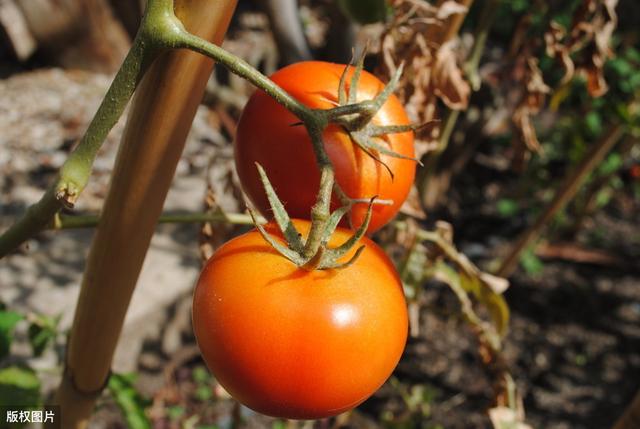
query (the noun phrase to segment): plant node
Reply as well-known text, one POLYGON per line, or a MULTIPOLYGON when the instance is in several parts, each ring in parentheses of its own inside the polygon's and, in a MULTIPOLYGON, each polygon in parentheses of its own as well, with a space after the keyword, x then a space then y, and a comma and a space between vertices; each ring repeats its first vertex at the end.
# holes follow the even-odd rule
POLYGON ((300 268, 311 271, 317 269, 341 269, 353 264, 365 247, 361 245, 347 262, 340 261, 348 254, 365 234, 371 218, 373 206, 376 196, 369 201, 369 206, 365 220, 349 239, 339 246, 334 248, 328 246, 329 240, 343 217, 349 211, 350 205, 340 207, 322 220, 314 220, 320 223, 321 232, 320 241, 311 254, 307 255, 305 251, 311 239, 311 233, 305 240, 292 222, 283 205, 272 186, 262 166, 256 164, 262 182, 273 213, 275 222, 283 236, 285 244, 283 244, 269 233, 261 224, 256 221, 256 215, 253 209, 248 208, 257 229, 267 242, 279 253, 300 268))

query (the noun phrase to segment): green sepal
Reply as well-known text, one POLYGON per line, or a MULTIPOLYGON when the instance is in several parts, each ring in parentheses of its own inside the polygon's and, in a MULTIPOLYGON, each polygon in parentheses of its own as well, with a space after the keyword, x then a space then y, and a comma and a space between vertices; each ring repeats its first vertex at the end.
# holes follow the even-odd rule
POLYGON ((381 164, 387 171, 390 175, 393 181, 395 176, 393 172, 387 164, 377 155, 371 151, 371 149, 367 143, 367 137, 359 133, 355 132, 348 133, 349 134, 353 142, 370 157, 375 161, 381 164))
POLYGON ((305 261, 301 258, 299 253, 283 245, 274 239, 265 229, 261 224, 257 222, 256 215, 254 211, 251 208, 247 207, 248 211, 254 222, 255 227, 266 241, 280 254, 284 257, 289 260, 296 265, 299 266, 303 265, 305 261))
POLYGON ((352 76, 349 91, 348 103, 357 103, 357 90, 359 83, 360 78, 364 65, 364 60, 366 56, 367 50, 366 45, 359 57, 352 76))
POLYGON ((257 168, 274 216, 274 218, 279 228, 283 234, 290 248, 299 253, 303 251, 304 245, 301 238, 301 234, 298 232, 271 184, 262 166, 258 163, 256 163, 257 168))
POLYGON ((355 245, 364 235, 366 232, 370 222, 373 210, 373 202, 378 197, 373 197, 370 201, 364 222, 360 226, 352 236, 340 246, 336 248, 331 249, 327 249, 327 260, 332 261, 337 261, 349 252, 355 245))
POLYGON ((335 210, 330 216, 326 224, 325 229, 323 233, 322 240, 322 244, 326 245, 343 217, 351 208, 351 205, 346 205, 335 210))
POLYGON ((343 269, 348 267, 352 265, 359 257, 362 252, 367 247, 363 245, 358 248, 354 254, 347 262, 343 263, 331 262, 320 266, 321 269, 343 269))

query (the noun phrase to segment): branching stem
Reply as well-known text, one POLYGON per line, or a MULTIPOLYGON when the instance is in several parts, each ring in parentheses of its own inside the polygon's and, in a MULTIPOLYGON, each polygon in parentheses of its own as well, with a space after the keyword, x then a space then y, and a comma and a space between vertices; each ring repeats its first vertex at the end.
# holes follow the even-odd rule
MULTIPOLYGON (((311 211, 311 228, 300 257, 305 260, 312 260, 320 250, 325 250, 327 225, 331 215, 330 207, 332 192, 336 186, 334 169, 324 147, 322 133, 330 122, 341 124, 351 133, 367 126, 396 85, 399 75, 394 76, 390 85, 374 99, 356 103, 355 95, 362 64, 355 68, 352 78, 349 103, 325 110, 308 108, 246 62, 218 46, 187 31, 174 13, 172 0, 149 0, 138 34, 129 53, 77 148, 69 157, 61 169, 58 180, 44 195, 41 201, 30 207, 21 219, 0 237, 0 258, 12 251, 23 242, 51 223, 62 206, 71 207, 87 184, 96 155, 107 135, 118 120, 147 68, 160 51, 171 49, 189 49, 209 57, 262 90, 300 119, 310 136, 321 177, 317 200, 311 211)), ((280 216, 281 223, 290 222, 286 213, 280 216)), ((402 156, 386 149, 383 154, 393 156, 402 156)), ((371 149, 373 143, 366 140, 366 147, 371 149)), ((270 199, 276 201, 277 197, 274 192, 270 199)), ((337 265, 332 263, 325 266, 337 265)))
POLYGON ((120 117, 145 71, 158 53, 157 49, 146 46, 143 38, 137 37, 90 124, 77 146, 60 169, 57 179, 38 202, 29 207, 22 217, 0 236, 0 258, 5 256, 48 225, 56 213, 63 207, 72 207, 89 180, 92 165, 103 142, 120 117))
MULTIPOLYGON (((161 215, 158 220, 158 224, 183 224, 213 222, 220 222, 237 225, 253 225, 254 223, 250 215, 242 213, 204 212, 202 213, 166 213, 161 215)), ((96 214, 86 214, 84 215, 56 215, 50 227, 57 230, 92 228, 97 227, 100 220, 100 216, 96 214)), ((255 219, 259 223, 265 223, 266 219, 260 217, 255 219)))

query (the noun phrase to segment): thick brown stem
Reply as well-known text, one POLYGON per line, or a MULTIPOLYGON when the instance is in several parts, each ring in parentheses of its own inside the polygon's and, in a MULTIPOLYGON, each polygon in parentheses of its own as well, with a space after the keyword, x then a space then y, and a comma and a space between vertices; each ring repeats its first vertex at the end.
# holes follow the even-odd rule
MULTIPOLYGON (((164 53, 148 71, 136 94, 116 163, 110 188, 89 256, 67 350, 65 375, 55 398, 62 409, 62 428, 86 428, 96 397, 108 379, 112 358, 128 306, 152 235, 159 216, 187 135, 213 65, 212 61, 198 54, 182 51, 164 53)), ((212 2, 205 0, 176 0, 175 13, 188 30, 217 44, 221 43, 236 4, 235 0, 212 2)))
POLYGON ((514 245, 498 270, 497 275, 504 277, 511 275, 516 267, 522 253, 527 247, 537 239, 545 225, 573 198, 586 177, 597 165, 612 148, 619 139, 623 135, 624 129, 623 125, 614 125, 590 150, 573 172, 567 176, 565 180, 557 190, 553 199, 532 225, 526 230, 514 245))

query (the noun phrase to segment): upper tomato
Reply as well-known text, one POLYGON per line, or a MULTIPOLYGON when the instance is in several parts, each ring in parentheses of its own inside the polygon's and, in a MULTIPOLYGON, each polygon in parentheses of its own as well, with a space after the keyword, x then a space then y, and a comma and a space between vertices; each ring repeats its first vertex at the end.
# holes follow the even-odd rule
MULTIPOLYGON (((269 216, 269 204, 254 163, 259 162, 264 168, 279 197, 292 217, 308 219, 318 191, 320 177, 310 139, 304 126, 291 126, 300 120, 262 91, 258 90, 252 96, 246 106, 239 122, 235 145, 236 166, 243 188, 253 203, 265 216, 269 216)), ((335 168, 336 180, 346 194, 352 199, 369 199, 375 196, 382 200, 393 200, 393 205, 375 205, 368 231, 372 232, 380 228, 395 216, 408 194, 415 176, 415 162, 380 154, 380 158, 394 174, 393 179, 385 168, 353 143, 348 135, 340 126, 330 125, 323 135, 326 150, 335 168)), ((337 106, 339 81, 345 65, 311 61, 294 64, 277 71, 271 79, 303 104, 311 108, 328 109, 337 106)), ((410 122, 399 100, 392 94, 373 119, 375 125, 406 125, 410 122)), ((413 131, 383 136, 390 150, 408 157, 414 157, 413 131)), ((357 101, 373 99, 385 86, 376 76, 363 71, 357 89, 357 101)), ((353 226, 358 227, 364 220, 368 204, 356 204, 350 214, 353 226)), ((352 71, 352 67, 347 77, 347 92, 352 71)), ((339 202, 334 198, 334 209, 339 202)))
MULTIPOLYGON (((365 237, 357 244, 366 246, 354 264, 343 270, 309 271, 299 268, 281 256, 255 230, 223 244, 207 263, 200 277, 194 294, 193 311, 194 332, 205 361, 219 382, 240 402, 261 413, 284 418, 311 419, 333 416, 357 406, 378 389, 391 374, 401 355, 406 341, 408 322, 406 306, 401 283, 391 261, 375 243, 365 237)), ((348 230, 338 229, 331 239, 330 246, 342 244, 351 234, 348 230)), ((294 221, 301 234, 307 235, 309 228, 309 221, 294 221)), ((280 235, 272 224, 266 228, 274 235, 280 235)), ((345 261, 353 255, 355 249, 345 256, 345 261)))

